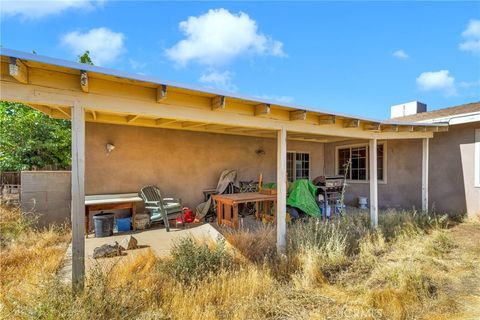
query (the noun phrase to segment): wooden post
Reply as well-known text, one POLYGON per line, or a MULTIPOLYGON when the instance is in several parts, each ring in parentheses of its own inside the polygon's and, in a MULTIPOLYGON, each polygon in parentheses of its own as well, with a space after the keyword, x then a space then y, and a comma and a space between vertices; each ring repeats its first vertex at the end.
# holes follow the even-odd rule
POLYGON ((83 290, 84 286, 85 270, 85 236, 84 232, 85 210, 85 196, 84 185, 85 163, 85 119, 84 108, 75 104, 72 108, 72 119, 71 123, 72 127, 72 159, 71 182, 71 191, 72 195, 71 210, 72 236, 72 289, 77 292, 83 290))
POLYGON ((370 212, 371 224, 374 228, 378 226, 378 190, 377 167, 377 139, 370 139, 369 144, 369 171, 370 193, 370 212))
POLYGON ((287 183, 287 170, 286 166, 287 158, 287 134, 285 128, 282 128, 277 134, 277 199, 276 203, 277 207, 276 209, 277 241, 277 250, 280 254, 284 254, 286 249, 286 205, 287 189, 286 191, 287 183))
POLYGON ((422 141, 422 209, 424 212, 428 212, 428 184, 429 150, 429 139, 427 138, 423 138, 422 141))

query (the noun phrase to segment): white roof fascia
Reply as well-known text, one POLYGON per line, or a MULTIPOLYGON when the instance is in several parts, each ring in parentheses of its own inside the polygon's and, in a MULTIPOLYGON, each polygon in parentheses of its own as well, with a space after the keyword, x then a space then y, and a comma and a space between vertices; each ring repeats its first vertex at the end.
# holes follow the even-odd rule
POLYGON ((426 120, 419 121, 416 123, 429 124, 443 123, 447 123, 450 125, 464 124, 465 123, 480 122, 480 111, 478 112, 464 113, 464 114, 448 116, 435 118, 426 120))

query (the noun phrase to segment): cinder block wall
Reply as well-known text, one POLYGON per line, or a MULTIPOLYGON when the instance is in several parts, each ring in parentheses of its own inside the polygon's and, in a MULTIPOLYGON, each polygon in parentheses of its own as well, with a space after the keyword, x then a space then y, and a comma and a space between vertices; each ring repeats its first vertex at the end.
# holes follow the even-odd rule
POLYGON ((71 171, 23 171, 21 174, 22 183, 21 188, 21 205, 23 210, 28 212, 32 211, 41 215, 37 225, 41 227, 54 223, 59 224, 70 221, 71 191, 71 171))

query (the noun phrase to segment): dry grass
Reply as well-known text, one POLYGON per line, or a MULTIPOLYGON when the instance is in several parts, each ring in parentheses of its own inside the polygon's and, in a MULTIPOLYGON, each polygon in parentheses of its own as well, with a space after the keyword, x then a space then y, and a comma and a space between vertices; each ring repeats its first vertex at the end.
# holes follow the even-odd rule
MULTIPOLYGON (((288 255, 278 256, 275 249, 275 231, 269 224, 255 231, 246 230, 234 231, 226 235, 227 240, 236 248, 232 254, 221 242, 209 245, 187 240, 179 243, 169 259, 160 260, 150 250, 125 259, 106 268, 99 265, 90 273, 85 290, 80 295, 72 295, 69 286, 59 282, 53 274, 58 264, 50 264, 44 256, 37 256, 38 264, 22 263, 22 259, 11 260, 21 274, 36 273, 37 289, 28 291, 20 300, 17 296, 9 296, 0 313, 4 318, 37 319, 331 319, 427 319, 474 318, 480 314, 475 307, 480 291, 480 223, 465 222, 452 229, 445 229, 446 222, 414 212, 390 212, 381 216, 382 227, 374 231, 369 228, 367 218, 359 213, 333 223, 319 223, 315 221, 289 226, 288 255), (211 265, 209 273, 200 267, 205 263, 211 265)), ((21 243, 33 247, 58 246, 64 239, 61 233, 54 237, 58 230, 35 233, 36 241, 21 243)), ((25 285, 11 273, 6 273, 11 284, 25 285)), ((16 251, 16 240, 6 244, 7 251, 16 251)), ((17 240, 34 231, 27 229, 18 234, 17 240)), ((45 249, 37 254, 47 253, 45 249)))
POLYGON ((32 228, 32 217, 23 213, 17 208, 9 208, 0 206, 0 228, 1 240, 0 263, 0 284, 2 289, 0 295, 0 303, 7 305, 14 299, 18 301, 22 299, 29 293, 37 291, 40 281, 46 276, 50 276, 54 275, 62 261, 70 235, 65 229, 55 228, 36 230, 32 228))

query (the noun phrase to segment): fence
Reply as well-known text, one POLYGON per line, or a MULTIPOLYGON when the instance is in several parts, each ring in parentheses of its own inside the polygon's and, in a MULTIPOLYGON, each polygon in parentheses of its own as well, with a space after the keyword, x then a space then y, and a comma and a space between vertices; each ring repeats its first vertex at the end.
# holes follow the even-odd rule
POLYGON ((21 178, 22 183, 21 194, 21 204, 23 211, 37 213, 41 215, 38 222, 41 227, 53 223, 60 224, 66 222, 70 219, 71 183, 71 175, 70 171, 21 171, 21 178))

